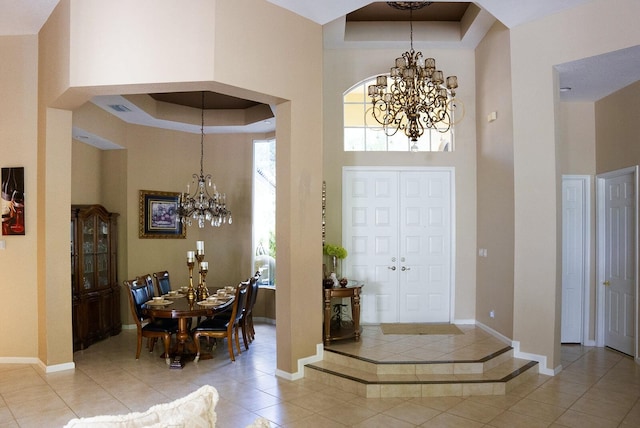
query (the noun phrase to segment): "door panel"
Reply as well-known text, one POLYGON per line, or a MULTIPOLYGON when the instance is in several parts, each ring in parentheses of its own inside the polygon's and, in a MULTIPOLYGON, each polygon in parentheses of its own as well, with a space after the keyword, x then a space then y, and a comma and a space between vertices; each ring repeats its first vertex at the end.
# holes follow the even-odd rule
POLYGON ((605 281, 604 287, 605 295, 605 345, 630 355, 634 355, 635 327, 635 188, 632 173, 607 179, 605 185, 605 226, 606 230, 605 239, 604 271, 605 281))
POLYGON ((588 227, 587 212, 587 181, 579 177, 563 177, 562 186, 562 243, 563 247, 562 256, 562 300, 561 343, 583 343, 583 318, 585 297, 584 292, 586 279, 585 277, 587 258, 585 250, 588 246, 586 231, 588 227))
POLYGON ((345 170, 343 177, 343 228, 344 244, 349 252, 344 268, 346 276, 364 280, 361 309, 363 323, 415 322, 447 322, 450 318, 451 220, 450 173, 446 171, 417 171, 345 170))
POLYGON ((397 225, 398 221, 397 198, 397 174, 381 171, 365 174, 345 174, 343 185, 343 198, 350 203, 343 206, 344 215, 343 220, 345 230, 350 231, 344 235, 344 245, 350 254, 343 264, 343 274, 348 278, 356 278, 365 282, 366 293, 361 296, 361 317, 364 322, 375 323, 397 322, 398 278, 390 268, 397 269, 393 258, 397 256, 397 225))
POLYGON ((449 229, 446 219, 450 217, 449 207, 450 203, 449 193, 448 172, 400 172, 400 201, 401 221, 399 226, 400 246, 399 293, 401 297, 399 311, 399 322, 447 322, 449 318, 449 300, 450 288, 449 277, 443 273, 446 265, 450 263, 449 256, 449 229))

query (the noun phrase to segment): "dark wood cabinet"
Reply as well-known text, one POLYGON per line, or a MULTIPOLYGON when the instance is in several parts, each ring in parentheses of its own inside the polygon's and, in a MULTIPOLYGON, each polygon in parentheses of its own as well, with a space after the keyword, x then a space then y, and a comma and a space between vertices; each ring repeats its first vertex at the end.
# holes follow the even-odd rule
POLYGON ((93 343, 119 333, 121 329, 120 306, 120 286, 117 280, 117 214, 108 212, 105 208, 99 205, 73 205, 71 209, 71 256, 72 290, 73 346, 74 351, 86 348, 93 343))

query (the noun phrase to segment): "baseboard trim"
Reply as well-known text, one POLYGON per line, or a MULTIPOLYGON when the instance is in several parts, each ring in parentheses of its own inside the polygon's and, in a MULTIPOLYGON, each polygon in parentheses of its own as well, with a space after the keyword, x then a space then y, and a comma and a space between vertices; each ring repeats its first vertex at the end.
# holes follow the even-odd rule
POLYGON ((520 351, 520 341, 512 341, 512 345, 514 349, 514 357, 536 361, 539 363, 539 373, 546 375, 553 376, 559 374, 562 370, 562 365, 560 365, 555 368, 551 369, 547 367, 547 357, 543 355, 536 354, 524 352, 520 351))
POLYGON ((284 379, 292 381, 297 380, 304 378, 304 365, 314 363, 322 360, 323 356, 324 348, 322 344, 316 344, 316 354, 311 356, 302 358, 298 360, 297 364, 298 368, 297 372, 293 373, 289 373, 278 369, 276 369, 275 375, 284 379))
POLYGON ((43 362, 39 360, 39 364, 38 364, 42 370, 46 373, 52 373, 75 369, 75 363, 73 362, 59 364, 48 366, 43 363, 43 362))
POLYGON ((479 321, 475 321, 475 325, 500 340, 506 344, 512 345, 512 339, 507 337, 488 326, 479 321))
POLYGON ((276 325, 276 320, 271 318, 261 317, 254 317, 254 323, 261 323, 265 324, 276 325))
POLYGON ((32 357, 0 357, 0 364, 22 364, 35 365, 39 367, 43 372, 48 373, 52 373, 62 371, 71 370, 75 369, 75 363, 71 362, 53 365, 48 366, 38 358, 32 357))
POLYGON ((547 357, 543 355, 528 353, 520 351, 520 342, 511 339, 480 322, 476 320, 476 325, 483 330, 500 340, 512 346, 514 350, 514 357, 524 359, 535 361, 539 363, 538 365, 539 373, 551 376, 555 376, 563 370, 561 365, 553 369, 547 368, 547 357))

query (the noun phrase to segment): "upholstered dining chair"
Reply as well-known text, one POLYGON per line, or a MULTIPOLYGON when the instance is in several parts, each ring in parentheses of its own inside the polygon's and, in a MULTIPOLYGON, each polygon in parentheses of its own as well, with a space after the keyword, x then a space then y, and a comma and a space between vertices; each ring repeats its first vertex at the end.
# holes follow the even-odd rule
POLYGON ((137 333, 137 340, 136 359, 139 359, 141 351, 143 337, 147 337, 147 346, 152 353, 153 349, 158 338, 162 338, 164 343, 164 348, 165 360, 168 365, 171 361, 169 355, 170 351, 171 335, 177 331, 178 327, 177 320, 161 318, 157 319, 151 319, 143 315, 142 310, 142 305, 151 299, 149 293, 147 284, 143 281, 137 280, 125 280, 124 283, 129 291, 128 295, 129 299, 131 312, 136 323, 137 333), (144 326, 141 323, 146 322, 144 326))
POLYGON ((235 343, 238 354, 241 354, 239 339, 239 334, 240 320, 247 301, 247 293, 250 282, 246 281, 241 283, 236 287, 235 298, 232 307, 230 318, 224 318, 216 316, 212 318, 208 318, 199 323, 194 330, 193 338, 196 346, 196 356, 194 361, 198 363, 200 356, 200 337, 202 336, 220 339, 226 338, 228 343, 228 349, 231 360, 235 361, 233 349, 233 341, 235 335, 235 343))
POLYGON ((156 283, 159 295, 164 295, 168 293, 171 289, 170 279, 168 271, 157 272, 153 273, 153 277, 156 283))
POLYGON ((154 297, 155 295, 155 287, 153 279, 151 275, 150 274, 146 274, 136 278, 138 281, 145 284, 148 290, 149 297, 150 299, 154 297))
POLYGON ((252 343, 255 338, 255 332, 252 313, 254 307, 258 296, 260 272, 258 270, 250 280, 250 290, 246 307, 245 312, 243 315, 242 323, 243 339, 245 344, 245 348, 248 349, 248 343, 252 343))

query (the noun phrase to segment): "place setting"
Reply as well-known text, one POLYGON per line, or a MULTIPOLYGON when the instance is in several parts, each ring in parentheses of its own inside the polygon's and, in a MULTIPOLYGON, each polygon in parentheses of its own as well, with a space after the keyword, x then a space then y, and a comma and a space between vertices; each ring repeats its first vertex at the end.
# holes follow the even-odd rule
POLYGON ((172 300, 167 300, 163 297, 153 297, 152 300, 147 301, 145 305, 154 306, 166 306, 174 303, 173 302, 172 300))
POLYGON ((170 299, 177 299, 182 298, 186 296, 186 293, 181 292, 183 291, 171 290, 166 294, 162 296, 163 298, 170 299))
POLYGON ((217 296, 218 295, 214 295, 208 297, 204 300, 197 302, 198 305, 206 307, 211 307, 220 305, 226 302, 229 299, 222 299, 217 296))

